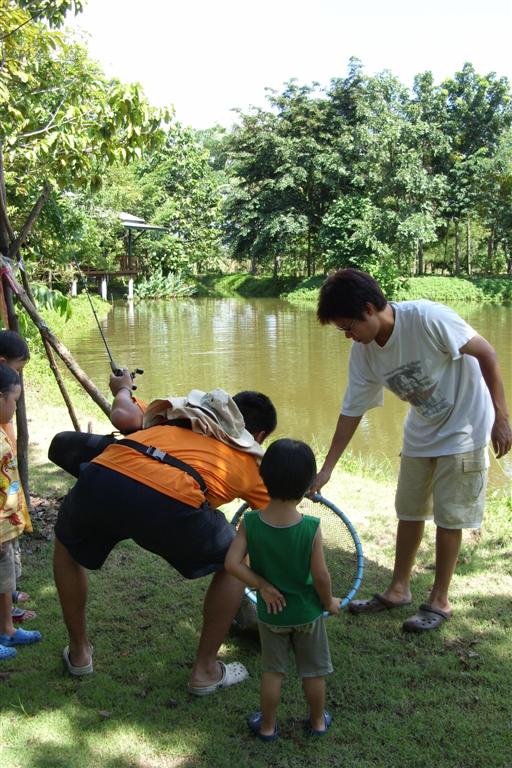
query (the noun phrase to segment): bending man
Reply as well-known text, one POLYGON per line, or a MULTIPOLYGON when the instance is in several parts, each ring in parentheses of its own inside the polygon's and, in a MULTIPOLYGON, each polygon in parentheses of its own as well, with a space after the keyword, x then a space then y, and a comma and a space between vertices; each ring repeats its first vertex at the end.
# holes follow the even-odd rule
POLYGON ((54 576, 69 637, 69 644, 64 650, 64 659, 70 674, 81 675, 93 672, 92 653, 86 629, 87 569, 99 569, 115 545, 121 540, 132 539, 143 548, 162 556, 186 578, 193 579, 215 573, 204 600, 203 627, 189 685, 190 693, 202 695, 241 681, 247 677, 246 669, 239 663, 225 665, 217 659, 217 654, 240 603, 244 587, 223 570, 224 559, 234 534, 233 529, 216 507, 239 497, 258 509, 268 503, 268 494, 259 474, 258 461, 262 454, 261 443, 276 428, 275 408, 266 396, 255 392, 242 392, 232 398, 219 388, 207 394, 195 389, 186 397, 154 401, 144 413, 131 395, 132 381, 127 371, 122 376, 111 377, 110 385, 114 398, 111 415, 112 424, 130 438, 110 444, 89 463, 82 466, 77 482, 63 501, 55 528, 54 576))

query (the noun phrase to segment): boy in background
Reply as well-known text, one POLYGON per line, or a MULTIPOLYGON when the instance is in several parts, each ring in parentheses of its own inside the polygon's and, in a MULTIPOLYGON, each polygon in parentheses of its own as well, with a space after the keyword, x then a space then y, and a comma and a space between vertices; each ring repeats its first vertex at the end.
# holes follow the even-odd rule
MULTIPOLYGON (((19 480, 15 451, 5 431, 0 426, 0 660, 16 657, 15 645, 30 644, 41 640, 41 634, 37 631, 28 632, 20 628, 14 629, 12 617, 12 594, 15 588, 15 563, 13 543, 22 532, 25 526, 22 514, 22 500, 23 493, 19 480)), ((19 374, 4 363, 0 363, 0 423, 5 424, 11 420, 16 409, 16 404, 21 392, 21 384, 19 374)))
MULTIPOLYGON (((0 363, 4 363, 20 375, 30 358, 29 348, 25 340, 15 331, 7 330, 0 330, 0 363)), ((12 612, 13 621, 21 622, 37 617, 35 612, 13 605, 12 612)), ((16 575, 16 583, 21 577, 22 570, 21 559, 21 554, 18 539, 14 539, 13 543, 16 575)), ((16 455, 16 435, 12 417, 9 422, 0 425, 8 437, 16 455)), ((20 494, 22 509, 22 514, 25 525, 24 532, 32 532, 32 525, 23 492, 20 494)), ((15 588, 12 595, 13 603, 23 603, 29 600, 29 595, 15 588)))
POLYGON ((262 651, 261 710, 248 717, 249 728, 263 741, 274 741, 279 735, 276 713, 279 702, 283 678, 288 668, 288 648, 291 642, 310 713, 306 726, 309 735, 325 735, 331 723, 332 717, 325 709, 325 676, 333 672, 323 614, 324 610, 332 614, 338 614, 340 601, 332 596, 330 576, 325 563, 319 518, 299 513, 297 506, 315 478, 316 462, 310 447, 303 442, 282 438, 270 445, 262 460, 260 471, 272 501, 262 510, 246 513, 225 560, 226 571, 257 591, 258 624, 262 651), (245 563, 248 553, 251 567, 245 563))

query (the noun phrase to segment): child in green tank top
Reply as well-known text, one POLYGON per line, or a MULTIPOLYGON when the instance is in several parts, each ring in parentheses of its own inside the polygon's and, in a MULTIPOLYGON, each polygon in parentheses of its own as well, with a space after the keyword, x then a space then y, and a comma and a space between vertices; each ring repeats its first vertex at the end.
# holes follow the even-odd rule
POLYGON ((249 728, 263 741, 272 741, 278 738, 279 732, 276 716, 283 678, 287 671, 288 649, 291 642, 310 713, 306 724, 309 735, 325 735, 333 719, 325 709, 325 676, 333 672, 323 616, 324 609, 332 614, 338 614, 340 601, 332 596, 330 576, 325 563, 319 518, 298 513, 297 506, 316 476, 316 462, 310 447, 303 442, 282 438, 271 444, 263 457, 260 472, 272 500, 264 510, 246 513, 224 561, 226 570, 258 592, 258 623, 262 652, 262 674, 260 696, 261 711, 253 713, 248 719, 249 728), (245 563, 248 554, 251 568, 245 563))

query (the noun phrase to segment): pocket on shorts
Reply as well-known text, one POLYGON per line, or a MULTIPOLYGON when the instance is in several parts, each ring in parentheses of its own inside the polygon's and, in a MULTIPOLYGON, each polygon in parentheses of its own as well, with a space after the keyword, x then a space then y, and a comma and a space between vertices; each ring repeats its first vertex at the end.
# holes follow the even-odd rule
POLYGON ((464 499, 472 503, 478 499, 485 485, 487 469, 484 457, 480 458, 462 459, 462 487, 461 489, 464 493, 464 499))

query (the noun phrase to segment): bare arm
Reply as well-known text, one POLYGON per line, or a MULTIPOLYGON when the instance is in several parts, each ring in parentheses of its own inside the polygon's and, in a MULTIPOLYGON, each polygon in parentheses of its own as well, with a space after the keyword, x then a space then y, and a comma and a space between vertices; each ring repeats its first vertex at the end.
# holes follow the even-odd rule
POLYGON ((477 334, 459 350, 461 354, 468 354, 476 358, 488 389, 494 406, 495 418, 491 433, 491 440, 497 459, 508 453, 512 446, 512 432, 506 400, 502 376, 495 350, 487 340, 477 334))
POLYGON ((112 423, 121 433, 126 434, 136 431, 142 428, 143 413, 139 407, 132 398, 132 387, 133 383, 131 375, 127 369, 123 369, 123 373, 120 377, 112 374, 110 378, 109 385, 111 391, 114 396, 110 417, 112 423))
POLYGON ((358 426, 363 416, 353 417, 340 414, 335 432, 333 436, 329 450, 323 465, 314 482, 311 488, 312 492, 318 492, 329 480, 336 464, 348 445, 358 426))
POLYGON ((272 585, 256 573, 246 564, 247 548, 247 538, 244 524, 242 523, 239 528, 236 535, 231 544, 226 556, 224 566, 226 571, 250 587, 260 592, 261 596, 266 604, 268 613, 277 613, 282 611, 286 604, 284 596, 272 585))
POLYGON ((311 573, 314 587, 325 610, 332 614, 338 614, 340 605, 340 599, 333 597, 332 593, 331 578, 325 560, 321 530, 319 526, 314 539, 311 560, 311 573))

